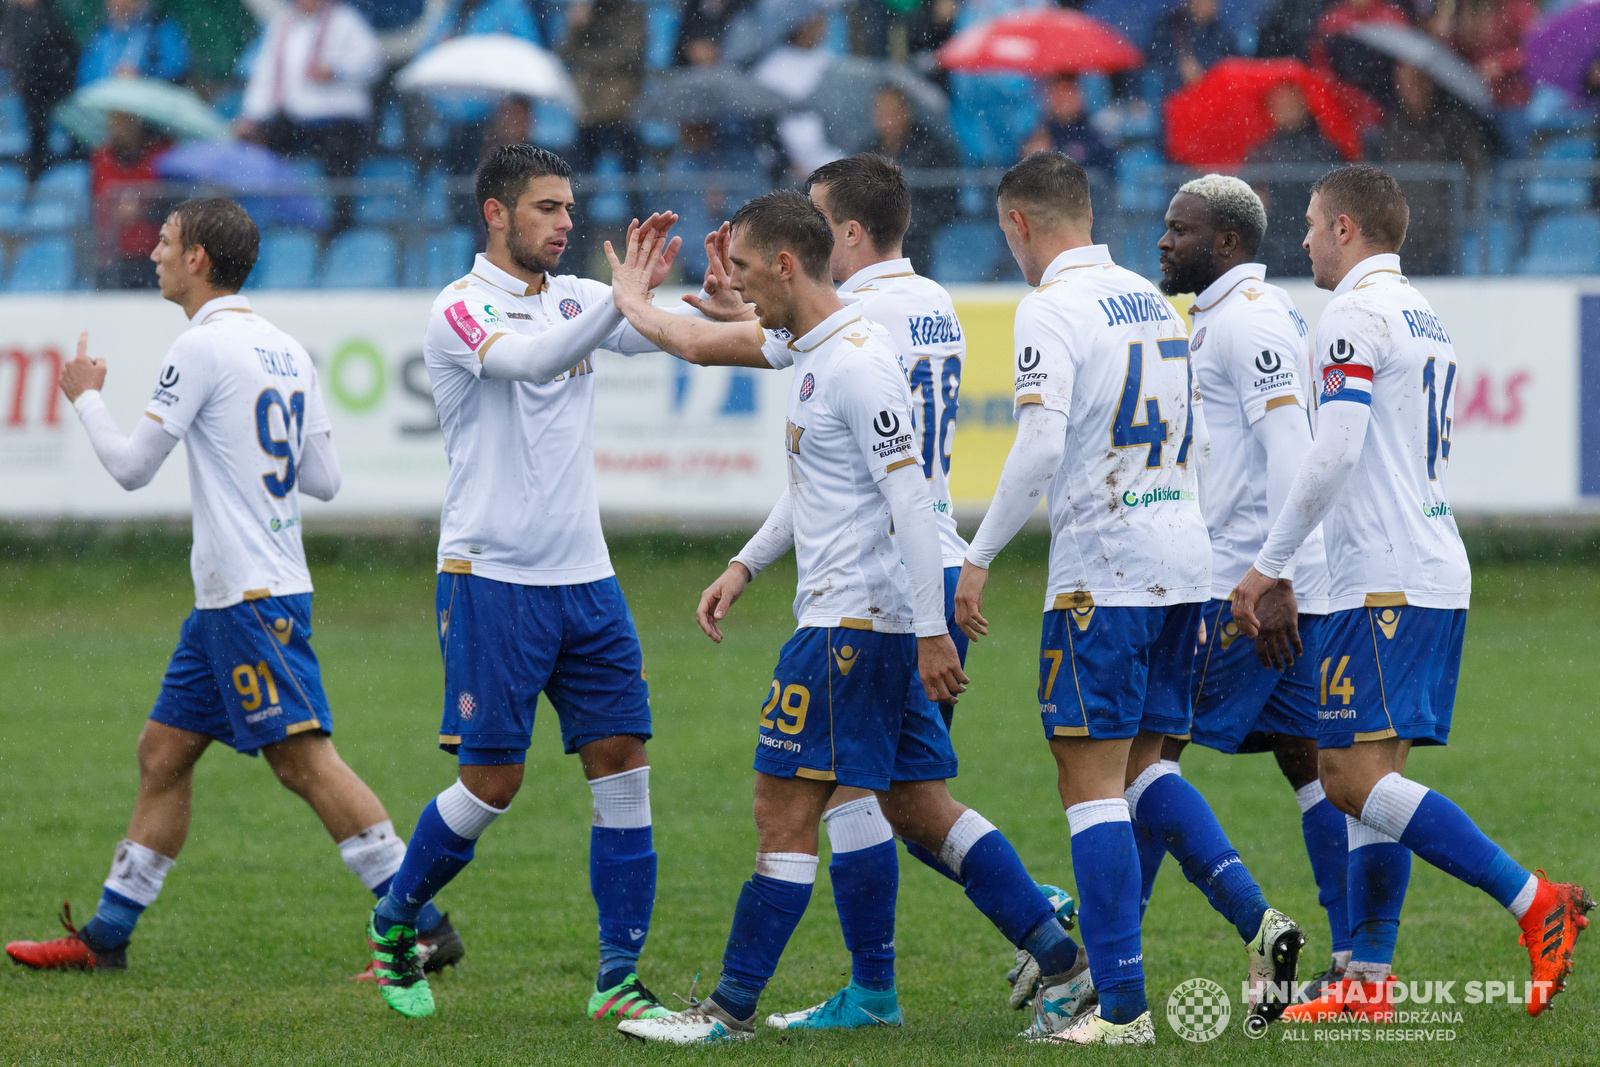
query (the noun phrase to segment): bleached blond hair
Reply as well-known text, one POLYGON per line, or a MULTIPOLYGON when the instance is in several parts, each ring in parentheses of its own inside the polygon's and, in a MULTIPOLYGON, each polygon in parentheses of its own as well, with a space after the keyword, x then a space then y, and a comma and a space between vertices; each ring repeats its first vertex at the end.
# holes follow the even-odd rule
POLYGON ((1206 202, 1213 227, 1219 231, 1232 230, 1238 234, 1243 248, 1248 256, 1255 257, 1267 227, 1267 216, 1262 201, 1250 185, 1237 177, 1215 173, 1210 173, 1181 185, 1179 192, 1196 196, 1206 202))

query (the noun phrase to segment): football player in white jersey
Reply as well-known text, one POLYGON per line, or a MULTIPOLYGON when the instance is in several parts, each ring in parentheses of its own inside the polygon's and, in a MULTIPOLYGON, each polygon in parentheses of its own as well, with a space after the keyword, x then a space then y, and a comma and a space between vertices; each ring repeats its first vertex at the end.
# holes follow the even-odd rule
POLYGON ((1333 171, 1315 183, 1305 219, 1315 284, 1335 293, 1318 323, 1313 369, 1322 386, 1316 436, 1264 546, 1234 592, 1234 615, 1245 634, 1256 634, 1261 602, 1319 523, 1323 526, 1331 575, 1330 606, 1318 667, 1320 772, 1326 795, 1346 816, 1352 848, 1385 847, 1370 873, 1374 899, 1365 899, 1352 874, 1349 911, 1358 936, 1344 980, 1317 1000, 1292 1008, 1289 1017, 1310 1023, 1338 1017, 1393 1019, 1390 967, 1412 852, 1494 898, 1518 920, 1533 969, 1527 1011, 1537 1016, 1566 984, 1574 943, 1594 902, 1581 886, 1550 882, 1518 865, 1451 800, 1403 776, 1410 747, 1447 743, 1471 584, 1469 564, 1448 501, 1447 485, 1456 367, 1450 333, 1400 270, 1409 210, 1398 182, 1377 167, 1356 164, 1333 171), (1370 932, 1355 925, 1362 913, 1373 916, 1370 932))
MULTIPOLYGON (((1062 970, 1087 968, 1005 837, 977 813, 952 800, 945 781, 956 772, 956 758, 935 701, 955 702, 966 681, 944 619, 941 546, 911 424, 912 399, 888 332, 841 299, 828 280, 833 237, 827 216, 802 194, 781 191, 750 201, 731 220, 732 288, 754 303, 764 328, 786 330, 795 363, 785 441, 790 483, 775 507, 777 524, 791 529, 799 573, 795 635, 784 645, 762 708, 755 764, 756 871, 739 896, 717 989, 703 1002, 671 1017, 622 1022, 621 1032, 649 1041, 694 1045, 746 1039, 754 1034, 758 999, 809 901, 818 863, 818 824, 836 787, 872 789, 895 832, 933 852, 1009 940, 1062 970)), ((754 544, 739 554, 702 600, 697 616, 708 637, 721 641, 720 625, 769 552, 754 544)), ((897 1003, 863 988, 853 999, 857 1010, 880 1014, 880 1022, 900 1023, 897 1003)))
POLYGON ((1047 490, 1052 536, 1038 691, 1045 735, 1058 765, 1097 1006, 1078 1014, 1090 995, 1085 982, 1044 969, 1027 1039, 1074 1044, 1152 1044, 1156 1038, 1145 998, 1140 941, 1139 870, 1131 819, 1166 845, 1215 908, 1234 924, 1248 948, 1253 1013, 1269 1023, 1286 1003, 1264 984, 1292 982, 1303 936, 1292 920, 1270 908, 1202 797, 1178 775, 1156 773, 1164 737, 1190 733, 1190 676, 1201 609, 1210 594, 1210 553, 1191 452, 1189 340, 1180 315, 1147 281, 1113 263, 1105 246, 1093 244, 1088 180, 1081 166, 1060 153, 1039 152, 1010 168, 998 188, 998 219, 1025 279, 1038 288, 1018 305, 1015 330, 1017 435, 994 499, 967 555, 956 597, 957 619, 975 639, 987 633, 980 600, 992 561, 1023 525, 1047 490))
MULTIPOLYGON (((488 246, 467 276, 446 287, 434 302, 423 352, 450 462, 440 533, 436 606, 445 677, 444 713, 437 743, 458 758, 459 779, 425 807, 400 870, 367 924, 381 995, 405 1016, 431 1015, 435 1005, 417 954, 418 911, 471 860, 477 839, 509 805, 520 787, 539 693, 543 692, 559 717, 565 751, 578 754, 594 797, 589 876, 599 915, 600 967, 586 1011, 593 1018, 635 1018, 667 1012, 635 973, 654 903, 657 857, 653 848, 645 741, 651 736, 651 716, 640 645, 602 536, 594 478, 592 354, 597 347, 629 352, 654 350, 626 326, 605 284, 555 273, 572 227, 571 169, 560 157, 530 144, 512 144, 490 153, 477 172, 476 194, 488 231, 488 246)), ((672 238, 652 284, 660 283, 680 242, 672 238)), ((651 216, 644 229, 670 227, 673 216, 651 216)))
MULTIPOLYGON (((141 783, 126 837, 118 844, 97 912, 79 931, 63 911, 69 936, 49 942, 13 942, 5 949, 15 961, 37 968, 125 968, 127 945, 141 913, 154 902, 188 835, 194 767, 213 739, 266 760, 281 782, 312 805, 352 872, 381 897, 406 850, 375 794, 340 758, 331 740, 332 720, 311 640, 312 586, 302 546, 299 492, 331 500, 341 483, 316 369, 302 345, 253 311, 239 291, 257 259, 257 226, 237 203, 204 198, 179 204, 162 226, 153 259, 163 298, 181 306, 191 323, 171 346, 143 419, 124 437, 100 395, 107 363, 87 356, 87 333, 61 375, 61 387, 78 413, 96 454, 118 483, 130 491, 146 485, 180 440, 186 441, 193 516, 192 571, 197 605, 184 623, 153 710, 137 744, 141 783)), ((432 910, 419 920, 432 968, 456 962, 462 955, 461 940, 446 919, 432 910)))
MULTIPOLYGON (((1235 177, 1210 174, 1182 185, 1166 211, 1166 230, 1159 242, 1163 294, 1193 293, 1190 358, 1208 439, 1201 470, 1201 500, 1212 547, 1211 598, 1203 610, 1203 635, 1193 679, 1194 717, 1189 739, 1170 737, 1163 742, 1162 761, 1146 773, 1180 773, 1177 760, 1190 740, 1228 754, 1271 751, 1296 794, 1311 867, 1330 923, 1333 963, 1312 989, 1342 977, 1351 942, 1346 906, 1346 833, 1343 815, 1325 798, 1316 770, 1318 634, 1327 611, 1328 576, 1320 532, 1314 532, 1270 596, 1272 619, 1259 642, 1241 636, 1227 599, 1263 543, 1311 441, 1308 328, 1287 292, 1267 282, 1265 266, 1253 261, 1268 222, 1263 204, 1248 184, 1235 177)), ((1165 846, 1148 834, 1136 833, 1141 855, 1142 903, 1146 905, 1165 846)))
MULTIPOLYGON (((948 293, 934 281, 918 275, 900 247, 911 220, 911 191, 899 166, 880 155, 865 153, 828 163, 808 176, 808 194, 828 218, 834 239, 829 268, 841 299, 887 329, 913 395, 912 420, 941 543, 947 628, 963 660, 968 638, 953 622, 953 595, 966 545, 956 528, 948 481, 966 340, 948 293)), ((829 871, 846 944, 852 955, 852 981, 831 1000, 803 1011, 771 1015, 767 1022, 784 1028, 831 1029, 881 1025, 885 1018, 896 1018, 893 937, 899 868, 892 833, 872 790, 841 786, 833 794, 824 817, 832 852, 829 871), (871 1009, 856 1003, 870 998, 871 1009)), ((632 323, 671 353, 696 364, 787 368, 795 363, 787 332, 762 329, 747 305, 727 288, 728 232, 708 236, 707 298, 695 303, 724 322, 688 319, 654 308, 647 299, 642 262, 628 284, 617 282, 618 302, 632 323)), ((745 561, 753 574, 791 550, 794 534, 786 512, 778 513, 753 540, 745 561)), ((908 851, 941 873, 950 875, 935 855, 908 840, 908 851)), ((948 729, 955 705, 940 704, 948 729)))

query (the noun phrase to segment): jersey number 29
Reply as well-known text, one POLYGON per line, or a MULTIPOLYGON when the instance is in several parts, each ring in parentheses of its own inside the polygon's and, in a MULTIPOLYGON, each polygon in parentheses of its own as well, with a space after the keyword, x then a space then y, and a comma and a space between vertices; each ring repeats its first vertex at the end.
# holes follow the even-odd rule
POLYGON ((299 445, 304 419, 305 395, 302 391, 293 392, 286 403, 277 389, 267 388, 259 395, 255 407, 256 427, 259 446, 267 455, 285 463, 284 474, 280 477, 275 469, 261 477, 266 489, 273 497, 283 499, 294 488, 297 477, 296 459, 290 440, 292 434, 295 445, 299 445), (284 435, 281 439, 274 436, 270 415, 275 407, 281 412, 284 435))

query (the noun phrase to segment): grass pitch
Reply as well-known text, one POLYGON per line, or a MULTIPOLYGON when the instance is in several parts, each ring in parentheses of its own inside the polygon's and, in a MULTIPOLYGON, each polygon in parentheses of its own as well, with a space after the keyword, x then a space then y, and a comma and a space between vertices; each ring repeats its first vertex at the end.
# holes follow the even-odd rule
MULTIPOLYGON (((1003 1006, 1009 947, 954 887, 908 858, 902 860, 898 980, 908 1024, 903 1031, 783 1038, 771 1032, 740 1048, 675 1052, 637 1047, 581 1015, 595 973, 594 913, 586 876, 590 794, 543 704, 522 795, 482 841, 477 861, 440 896, 468 942, 463 966, 435 982, 439 1014, 419 1023, 388 1012, 372 986, 346 980, 363 966, 362 921, 372 901, 349 874, 310 810, 276 784, 266 766, 215 745, 198 767, 192 835, 159 900, 138 928, 127 974, 44 974, 0 968, 0 1064, 442 1064, 717 1062, 881 1064, 1054 1062, 1068 1050, 1024 1048, 1013 1036, 1027 1020, 1003 1006)), ((133 746, 192 598, 185 558, 172 551, 0 563, 0 939, 53 937, 55 907, 69 897, 86 920, 129 812, 137 779, 133 746)), ((641 973, 662 996, 713 985, 735 898, 754 861, 749 789, 756 718, 778 647, 792 629, 793 565, 774 566, 736 607, 721 648, 699 635, 691 608, 732 548, 729 544, 618 541, 615 562, 641 631, 656 715, 652 784, 661 888, 641 973)), ((1451 747, 1417 752, 1411 774, 1453 796, 1525 865, 1598 886, 1595 695, 1600 688, 1600 570, 1568 564, 1479 568, 1451 747)), ((1446 1004, 1461 1020, 1408 1027, 1451 1032, 1453 1040, 1381 1042, 1377 1028, 1349 1027, 1291 1043, 1285 1027, 1254 1043, 1237 1026, 1244 957, 1236 935, 1167 862, 1143 934, 1158 1049, 1110 1054, 1149 1063, 1286 1063, 1324 1056, 1345 1063, 1585 1064, 1600 1061, 1596 933, 1582 943, 1572 987, 1541 1020, 1528 1020, 1520 1006, 1446 1004), (1181 1041, 1164 1020, 1168 992, 1195 976, 1218 980, 1234 999, 1235 1025, 1208 1045, 1181 1041)), ((453 776, 453 761, 435 748, 442 680, 432 615, 433 576, 427 563, 358 559, 316 566, 316 637, 344 758, 375 787, 401 831, 453 776)), ((1033 697, 1044 552, 1036 539, 1005 553, 989 589, 994 636, 973 648, 968 668, 976 686, 959 707, 954 734, 963 770, 952 791, 1004 829, 1038 879, 1073 886, 1068 838, 1033 697)), ((1310 935, 1305 974, 1319 970, 1329 947, 1290 792, 1268 755, 1229 758, 1192 747, 1184 762, 1275 905, 1299 918, 1310 935)), ((1507 980, 1528 978, 1514 922, 1488 898, 1417 861, 1395 969, 1410 980, 1507 980)), ((795 1009, 830 996, 848 972, 824 866, 811 907, 763 1000, 762 1011, 795 1009)))

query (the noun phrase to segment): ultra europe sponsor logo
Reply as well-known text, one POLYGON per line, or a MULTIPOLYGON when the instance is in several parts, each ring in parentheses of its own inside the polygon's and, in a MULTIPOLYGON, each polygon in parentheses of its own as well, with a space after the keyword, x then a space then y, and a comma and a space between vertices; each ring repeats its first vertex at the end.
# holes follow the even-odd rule
POLYGON ((1167 502, 1197 499, 1195 491, 1159 487, 1141 494, 1130 491, 1124 491, 1120 498, 1123 505, 1131 508, 1144 506, 1145 507, 1167 502))
POLYGON ((1212 1041, 1225 1032, 1231 1020, 1231 1002, 1225 990, 1220 984, 1205 978, 1192 978, 1181 983, 1169 994, 1166 1010, 1167 1019, 1174 1032, 1187 1041, 1199 1043, 1212 1041))

